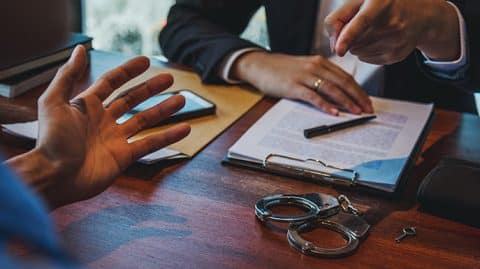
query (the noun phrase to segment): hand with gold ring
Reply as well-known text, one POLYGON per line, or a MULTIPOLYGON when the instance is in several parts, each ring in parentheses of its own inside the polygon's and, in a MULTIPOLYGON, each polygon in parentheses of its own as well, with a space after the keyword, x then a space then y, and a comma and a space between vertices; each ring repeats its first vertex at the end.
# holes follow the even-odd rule
POLYGON ((180 95, 176 95, 153 107, 136 115, 121 125, 115 124, 118 118, 146 99, 165 90, 173 84, 173 77, 167 73, 153 77, 140 87, 114 102, 105 109, 101 103, 118 87, 147 70, 150 61, 145 57, 137 57, 105 74, 90 87, 71 101, 70 96, 73 90, 75 82, 81 78, 87 66, 87 57, 85 47, 79 46, 74 51, 70 59, 59 71, 47 90, 40 98, 38 111, 39 131, 36 147, 31 151, 6 161, 24 180, 41 194, 53 208, 77 201, 86 199, 98 194, 112 184, 119 174, 140 157, 162 148, 183 138, 189 133, 190 127, 183 123, 133 142, 127 140, 140 131, 155 125, 184 106, 186 100, 180 95))
POLYGON ((354 114, 367 113, 372 113, 373 109, 371 101, 366 93, 355 81, 352 76, 338 66, 326 59, 320 56, 294 56, 282 54, 276 54, 263 51, 252 51, 241 56, 233 63, 231 74, 232 78, 249 83, 261 91, 268 95, 279 97, 283 97, 300 100, 308 103, 332 115, 337 115, 341 109, 354 114))

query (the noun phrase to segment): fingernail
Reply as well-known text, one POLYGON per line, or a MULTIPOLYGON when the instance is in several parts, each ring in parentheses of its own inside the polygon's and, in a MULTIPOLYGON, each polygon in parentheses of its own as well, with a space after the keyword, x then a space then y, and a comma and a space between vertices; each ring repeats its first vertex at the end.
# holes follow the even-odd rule
POLYGON ((370 104, 368 107, 367 112, 370 113, 374 113, 374 109, 372 105, 370 104))
POLYGON ((78 54, 82 46, 81 45, 77 45, 74 49, 73 53, 74 55, 78 54))
POLYGON ((338 55, 342 57, 346 54, 347 51, 348 50, 340 45, 338 49, 336 49, 337 56, 338 55))
POLYGON ((331 53, 334 54, 335 52, 336 38, 333 36, 332 35, 329 39, 330 41, 330 45, 331 53))
POLYGON ((329 112, 333 115, 338 116, 339 114, 339 110, 335 108, 331 108, 330 110, 329 108, 329 112))
POLYGON ((77 57, 80 50, 80 45, 77 45, 74 49, 72 53, 70 59, 69 57, 69 61, 71 61, 76 57, 77 57))
POLYGON ((73 60, 76 56, 76 55, 78 52, 78 47, 75 47, 71 55, 70 56, 69 61, 73 61, 73 60))
POLYGON ((359 114, 363 111, 362 110, 360 107, 356 106, 355 106, 350 110, 355 114, 359 114))

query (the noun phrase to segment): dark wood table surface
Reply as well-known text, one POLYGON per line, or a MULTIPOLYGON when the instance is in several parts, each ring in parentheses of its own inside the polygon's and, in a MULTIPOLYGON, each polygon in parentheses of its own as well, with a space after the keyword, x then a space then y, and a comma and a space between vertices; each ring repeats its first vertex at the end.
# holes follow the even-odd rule
MULTIPOLYGON (((113 186, 97 197, 61 208, 51 213, 66 246, 83 264, 93 268, 331 268, 426 268, 480 268, 480 229, 430 215, 421 211, 416 201, 416 190, 423 177, 445 156, 453 156, 469 160, 480 160, 480 119, 476 116, 440 110, 436 110, 436 118, 416 165, 408 175, 408 181, 398 198, 388 198, 362 192, 316 184, 228 166, 221 165, 221 161, 230 146, 275 103, 275 99, 265 98, 193 159, 148 166, 135 164, 119 178, 113 186), (302 193, 321 192, 336 195, 343 192, 359 207, 366 211, 366 218, 372 225, 371 232, 354 255, 340 259, 321 259, 302 255, 288 245, 284 231, 280 229, 272 230, 261 225, 254 217, 254 204, 261 197, 277 193, 302 193), (394 240, 406 226, 416 226, 418 235, 397 244, 394 240)), ((0 99, 0 119, 35 119, 35 101, 45 86, 12 100, 0 99)), ((89 84, 103 72, 123 61, 124 56, 102 52, 93 52, 91 72, 81 88, 89 84)), ((34 146, 33 142, 0 132, 0 150, 7 158, 25 152, 34 146)), ((326 246, 339 246, 343 239, 335 233, 321 230, 308 234, 309 239, 314 239, 326 246)))

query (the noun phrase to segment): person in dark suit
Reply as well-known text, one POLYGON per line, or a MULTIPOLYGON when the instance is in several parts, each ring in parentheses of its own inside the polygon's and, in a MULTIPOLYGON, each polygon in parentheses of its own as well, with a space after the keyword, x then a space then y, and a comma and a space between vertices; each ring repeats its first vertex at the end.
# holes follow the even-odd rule
MULTIPOLYGON (((338 113, 337 106, 354 113, 369 112, 373 110, 364 93, 349 75, 323 57, 316 55, 316 44, 323 32, 322 6, 331 0, 304 0, 300 1, 282 0, 269 1, 247 0, 243 1, 201 0, 177 0, 176 4, 171 8, 166 26, 158 38, 166 56, 172 61, 193 67, 200 75, 203 81, 209 83, 224 83, 243 82, 251 84, 266 94, 303 100, 333 114, 338 113), (270 45, 270 52, 255 44, 240 38, 239 34, 244 30, 252 16, 263 3, 265 8, 270 45)), ((461 46, 452 49, 455 55, 464 55, 462 59, 434 61, 419 55, 418 46, 412 46, 404 59, 397 63, 386 65, 382 78, 382 95, 391 98, 435 103, 437 107, 458 111, 477 113, 473 90, 479 85, 475 79, 476 67, 472 60, 475 54, 461 53, 461 46), (448 66, 450 62, 468 62, 460 66, 454 66, 455 74, 447 78, 437 75, 451 72, 452 65, 448 66), (439 69, 430 68, 432 62, 439 69)), ((459 43, 462 39, 460 21, 473 26, 467 30, 467 49, 478 42, 472 32, 476 25, 473 19, 477 14, 468 8, 463 8, 462 2, 472 5, 473 1, 454 1, 452 2, 462 8, 458 12, 444 0, 420 0, 415 2, 421 9, 410 9, 418 13, 429 9, 434 16, 445 16, 446 29, 454 29, 459 43)), ((412 2, 406 0, 398 2, 412 2)))

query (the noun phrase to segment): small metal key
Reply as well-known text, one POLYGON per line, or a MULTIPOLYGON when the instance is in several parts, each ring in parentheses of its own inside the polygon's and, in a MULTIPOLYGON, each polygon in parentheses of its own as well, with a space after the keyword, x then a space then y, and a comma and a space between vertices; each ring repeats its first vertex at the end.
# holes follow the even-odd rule
POLYGON ((405 237, 410 236, 416 236, 416 228, 414 227, 407 227, 402 230, 402 235, 401 235, 394 240, 398 243, 400 243, 405 237))

